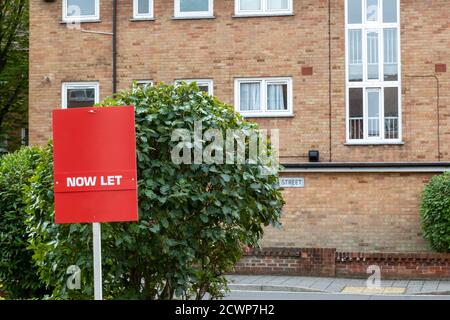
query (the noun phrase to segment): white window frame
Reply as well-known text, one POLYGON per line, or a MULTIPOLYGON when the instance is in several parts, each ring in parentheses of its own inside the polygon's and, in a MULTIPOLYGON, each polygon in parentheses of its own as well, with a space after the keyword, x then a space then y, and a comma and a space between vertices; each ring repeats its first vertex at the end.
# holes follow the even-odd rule
POLYGON ((367 5, 367 0, 362 0, 362 24, 348 24, 348 0, 345 0, 345 46, 346 102, 346 144, 402 144, 402 86, 401 42, 400 25, 400 1, 397 0, 397 23, 383 23, 383 0, 378 0, 378 21, 366 21, 367 17, 366 11, 367 5), (350 82, 349 77, 349 41, 348 36, 349 30, 362 30, 363 82, 350 82), (398 81, 384 81, 384 29, 389 29, 391 28, 397 29, 397 49, 398 81), (385 123, 384 94, 385 88, 394 88, 398 88, 398 139, 385 139, 385 123), (349 92, 351 88, 361 88, 363 92, 363 139, 351 139, 350 132, 350 99, 349 92), (367 92, 369 88, 380 89, 380 137, 368 137, 368 115, 367 92), (379 41, 378 50, 379 76, 378 80, 368 80, 368 74, 367 51, 367 33, 373 31, 378 32, 378 37, 379 41))
POLYGON ((259 15, 268 16, 285 15, 289 15, 293 14, 293 2, 292 0, 288 0, 288 9, 286 10, 283 9, 279 10, 269 10, 268 7, 268 0, 260 0, 261 4, 261 10, 241 10, 241 0, 235 0, 235 15, 238 16, 255 16, 259 15))
POLYGON ((208 0, 209 2, 208 6, 209 10, 208 11, 200 12, 202 11, 181 12, 181 0, 174 0, 174 14, 175 18, 209 18, 213 17, 214 13, 214 0, 208 0))
POLYGON ((293 116, 293 94, 292 77, 266 77, 264 78, 236 78, 234 87, 235 95, 234 99, 235 111, 239 112, 242 116, 247 117, 289 117, 293 116), (240 111, 240 85, 244 83, 254 83, 259 82, 261 86, 260 89, 260 94, 261 110, 240 111), (267 88, 268 84, 273 84, 278 83, 287 84, 287 110, 277 111, 267 109, 267 88))
POLYGON ((99 82, 64 82, 63 84, 62 82, 61 99, 62 104, 61 107, 63 109, 67 109, 67 91, 70 89, 92 89, 92 87, 95 91, 95 104, 100 102, 99 101, 99 82))
POLYGON ((93 15, 86 15, 72 16, 68 16, 68 2, 67 0, 63 0, 62 7, 62 15, 63 19, 61 19, 65 22, 81 22, 96 21, 100 20, 100 0, 94 0, 95 2, 95 14, 93 15))
POLYGON ((139 0, 133 0, 133 19, 143 19, 141 20, 149 19, 153 19, 154 17, 154 15, 153 0, 145 0, 149 2, 149 12, 147 13, 139 13, 138 10, 138 4, 139 0))
POLYGON ((178 79, 180 80, 176 80, 175 83, 178 84, 182 82, 186 82, 188 84, 192 84, 190 83, 196 82, 198 87, 203 86, 208 86, 208 95, 213 96, 214 92, 214 83, 212 79, 178 79))

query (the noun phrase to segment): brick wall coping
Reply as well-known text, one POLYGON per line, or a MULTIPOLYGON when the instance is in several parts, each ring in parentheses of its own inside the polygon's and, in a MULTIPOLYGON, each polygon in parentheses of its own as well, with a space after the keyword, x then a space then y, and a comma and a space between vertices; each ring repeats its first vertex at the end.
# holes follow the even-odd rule
POLYGON ((361 252, 336 252, 336 262, 350 262, 354 261, 356 262, 360 261, 399 262, 403 261, 426 262, 450 262, 450 253, 391 253, 361 252))
POLYGON ((282 257, 297 257, 301 254, 301 249, 295 248, 273 247, 275 248, 256 248, 246 253, 244 253, 244 256, 256 256, 261 257, 265 256, 282 257))
POLYGON ((302 253, 307 254, 321 254, 325 253, 332 254, 334 253, 336 262, 340 262, 379 261, 389 262, 404 261, 429 262, 433 261, 438 262, 450 262, 450 253, 432 253, 422 252, 400 253, 363 252, 340 252, 332 248, 287 248, 282 247, 278 248, 263 248, 253 249, 243 255, 245 256, 268 257, 297 257, 302 256, 302 253))

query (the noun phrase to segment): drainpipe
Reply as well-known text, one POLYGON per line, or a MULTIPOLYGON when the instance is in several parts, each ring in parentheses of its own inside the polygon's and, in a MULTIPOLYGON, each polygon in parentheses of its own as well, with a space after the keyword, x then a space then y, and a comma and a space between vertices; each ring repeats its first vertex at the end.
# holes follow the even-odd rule
POLYGON ((332 69, 331 62, 332 64, 331 35, 331 0, 329 0, 328 3, 328 61, 328 96, 329 102, 328 100, 329 106, 329 162, 332 162, 333 159, 332 154, 332 69))
POLYGON ((114 95, 117 91, 117 0, 113 0, 113 5, 112 26, 112 78, 112 89, 114 95))

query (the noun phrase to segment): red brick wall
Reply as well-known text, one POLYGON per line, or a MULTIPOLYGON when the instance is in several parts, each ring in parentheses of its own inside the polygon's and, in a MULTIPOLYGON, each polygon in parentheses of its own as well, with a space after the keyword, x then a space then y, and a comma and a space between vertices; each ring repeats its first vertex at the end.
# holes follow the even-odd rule
POLYGON ((369 253, 347 252, 336 252, 336 249, 312 248, 266 248, 248 252, 236 266, 235 273, 242 274, 311 276, 368 278, 370 274, 367 273, 368 267, 374 265, 380 267, 382 279, 450 279, 450 254, 430 253, 369 253))
POLYGON ((393 278, 403 278, 407 279, 416 278, 422 279, 433 278, 450 278, 450 254, 426 253, 364 253, 336 252, 336 276, 341 277, 368 277, 367 268, 372 265, 380 266, 381 272, 381 276, 386 279, 393 278))
POLYGON ((262 250, 255 250, 250 254, 243 257, 236 266, 236 272, 242 274, 278 274, 297 275, 300 271, 299 258, 298 260, 299 252, 296 248, 269 248, 262 250))
POLYGON ((275 274, 286 275, 309 276, 334 276, 335 272, 334 264, 335 256, 335 249, 315 248, 307 249, 285 248, 266 248, 261 250, 254 250, 242 258, 235 268, 236 272, 242 274, 275 274))
POLYGON ((334 271, 335 249, 323 248, 311 248, 309 249, 300 249, 299 256, 299 275, 306 276, 334 276, 334 271))

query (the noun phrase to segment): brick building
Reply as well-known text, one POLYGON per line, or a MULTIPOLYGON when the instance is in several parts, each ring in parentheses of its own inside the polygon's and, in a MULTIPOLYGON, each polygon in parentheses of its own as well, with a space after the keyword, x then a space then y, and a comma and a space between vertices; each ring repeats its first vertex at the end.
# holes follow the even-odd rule
POLYGON ((282 229, 268 229, 262 245, 268 247, 336 248, 347 251, 383 252, 413 252, 429 250, 421 234, 419 211, 420 194, 429 177, 450 169, 450 75, 446 70, 450 60, 450 39, 449 0, 99 0, 32 0, 30 6, 30 144, 43 144, 51 137, 51 109, 89 105, 131 85, 136 80, 148 84, 181 80, 197 81, 204 90, 231 104, 244 115, 260 123, 262 127, 280 129, 280 157, 286 169, 281 173, 287 182, 297 182, 296 187, 287 187, 284 192, 286 203, 282 229), (319 162, 309 162, 310 150, 319 150, 319 162))

